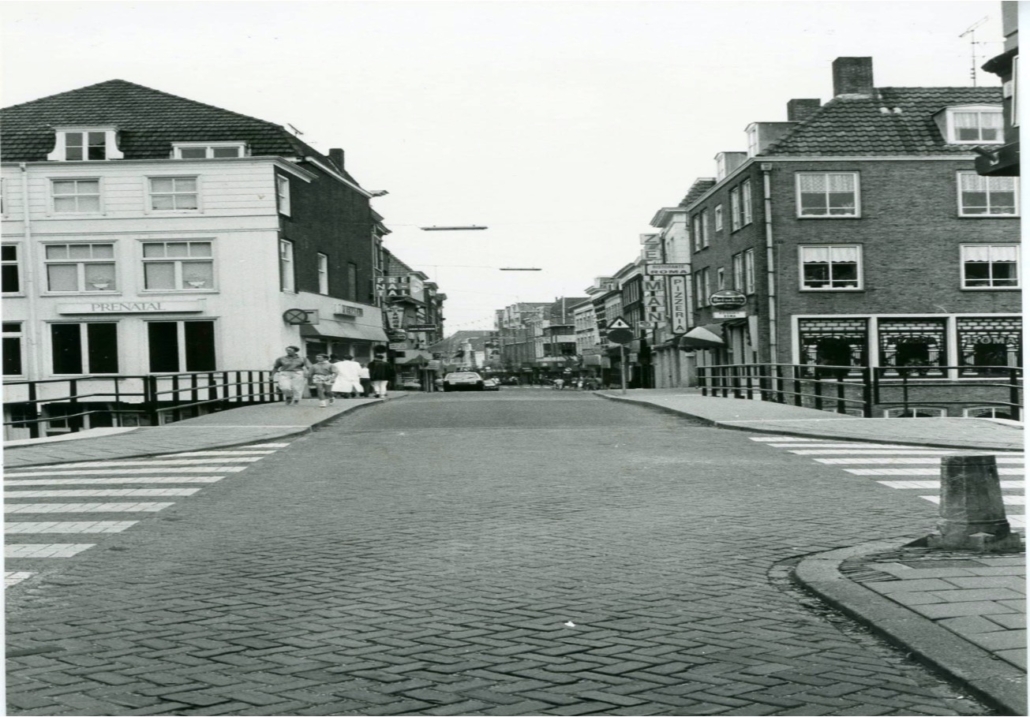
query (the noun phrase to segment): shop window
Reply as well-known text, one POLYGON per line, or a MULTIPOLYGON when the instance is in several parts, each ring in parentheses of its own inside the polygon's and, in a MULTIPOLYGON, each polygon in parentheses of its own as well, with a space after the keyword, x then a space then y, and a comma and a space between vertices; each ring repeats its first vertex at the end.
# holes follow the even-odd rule
POLYGON ((153 321, 148 323, 149 370, 153 373, 168 373, 210 371, 216 370, 215 338, 214 321, 153 321))
POLYGON ((23 335, 21 322, 2 322, 2 350, 3 376, 20 376, 24 374, 23 363, 23 335))
POLYGON ((53 323, 51 327, 51 353, 53 373, 57 375, 100 374, 118 374, 118 347, 116 323, 53 323))

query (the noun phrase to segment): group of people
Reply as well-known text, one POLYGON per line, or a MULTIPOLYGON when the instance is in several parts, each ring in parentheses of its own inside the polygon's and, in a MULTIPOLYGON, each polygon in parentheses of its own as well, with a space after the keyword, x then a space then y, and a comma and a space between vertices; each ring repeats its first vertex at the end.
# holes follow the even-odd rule
POLYGON ((276 359, 273 368, 273 378, 284 397, 286 405, 297 405, 306 394, 309 380, 315 386, 321 408, 334 403, 337 396, 347 398, 368 397, 371 393, 377 398, 386 398, 388 385, 394 378, 394 367, 385 360, 385 354, 376 353, 373 360, 363 365, 348 354, 338 361, 333 361, 329 354, 317 354, 314 363, 299 354, 300 349, 295 346, 287 346, 285 355, 276 359))

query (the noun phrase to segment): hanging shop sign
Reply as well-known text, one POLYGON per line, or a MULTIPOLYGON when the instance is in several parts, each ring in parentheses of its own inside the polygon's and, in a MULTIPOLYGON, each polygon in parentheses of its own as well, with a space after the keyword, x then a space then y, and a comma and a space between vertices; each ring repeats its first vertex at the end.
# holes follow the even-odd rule
POLYGON ((646 274, 650 276, 664 276, 683 275, 687 274, 689 265, 685 263, 678 263, 674 264, 647 264, 645 267, 646 274))
POLYGON ((283 319, 287 324, 294 325, 306 325, 319 323, 318 310, 307 310, 296 308, 292 308, 286 310, 283 314, 283 319))
POLYGON ((669 277, 669 319, 671 332, 675 335, 685 334, 688 330, 687 321, 687 292, 685 275, 669 277))
POLYGON ((730 308, 747 306, 747 296, 740 291, 732 290, 722 290, 709 295, 709 304, 715 308, 730 308))

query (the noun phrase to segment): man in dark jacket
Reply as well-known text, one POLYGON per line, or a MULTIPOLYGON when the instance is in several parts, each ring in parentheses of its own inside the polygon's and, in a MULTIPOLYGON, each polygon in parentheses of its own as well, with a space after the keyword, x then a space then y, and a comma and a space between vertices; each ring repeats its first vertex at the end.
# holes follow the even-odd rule
POLYGON ((369 376, 374 394, 376 398, 386 398, 388 383, 395 378, 395 371, 393 366, 385 360, 384 354, 376 354, 375 358, 368 365, 369 376))

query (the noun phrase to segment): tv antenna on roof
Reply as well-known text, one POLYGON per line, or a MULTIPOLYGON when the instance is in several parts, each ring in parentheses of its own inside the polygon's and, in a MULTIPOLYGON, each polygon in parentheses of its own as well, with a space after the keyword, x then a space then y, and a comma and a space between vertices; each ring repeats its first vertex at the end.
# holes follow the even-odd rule
POLYGON ((298 136, 305 134, 293 125, 289 123, 287 123, 287 126, 296 134, 294 135, 298 136))
POLYGON ((977 86, 976 67, 977 58, 976 51, 976 45, 981 44, 988 44, 983 42, 979 43, 975 41, 975 30, 988 21, 989 16, 985 16, 971 26, 959 36, 960 39, 968 35, 970 36, 971 56, 971 68, 970 73, 974 88, 977 86))

